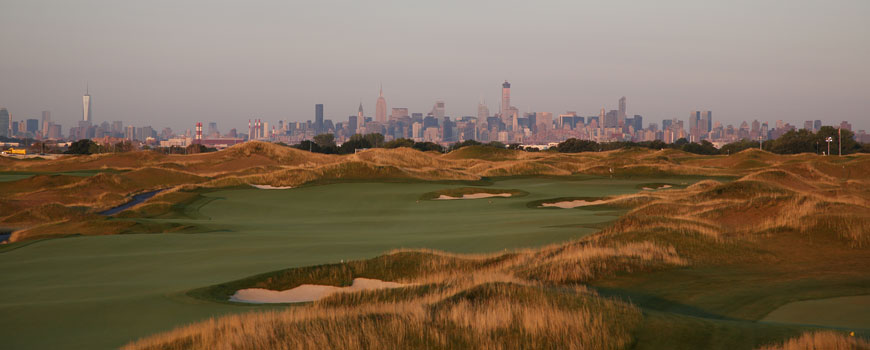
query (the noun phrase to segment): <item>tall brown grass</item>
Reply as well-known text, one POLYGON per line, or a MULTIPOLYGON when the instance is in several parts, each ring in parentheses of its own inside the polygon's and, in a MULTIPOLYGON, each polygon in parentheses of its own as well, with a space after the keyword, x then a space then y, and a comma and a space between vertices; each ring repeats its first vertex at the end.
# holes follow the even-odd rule
POLYGON ((829 331, 819 331, 815 332, 806 332, 797 337, 789 339, 781 344, 769 345, 761 348, 760 350, 857 350, 866 350, 870 349, 870 343, 865 339, 844 334, 839 332, 829 331))

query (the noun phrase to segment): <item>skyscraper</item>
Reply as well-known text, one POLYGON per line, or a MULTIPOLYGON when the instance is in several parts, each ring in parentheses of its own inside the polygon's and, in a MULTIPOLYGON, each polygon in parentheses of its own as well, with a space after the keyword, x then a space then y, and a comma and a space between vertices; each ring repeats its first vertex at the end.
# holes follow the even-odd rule
POLYGON ((6 108, 0 108, 0 136, 5 137, 10 137, 10 130, 11 126, 10 119, 10 114, 6 108))
POLYGON ((626 118, 626 97, 624 96, 619 99, 618 103, 618 107, 617 124, 620 128, 625 126, 626 118))
POLYGON ((605 114, 604 119, 604 127, 607 128, 615 128, 619 126, 618 119, 618 111, 616 110, 610 110, 605 114))
POLYGON ((89 122, 92 121, 92 117, 91 102, 91 97, 89 94, 89 88, 87 88, 86 93, 83 97, 83 121, 89 122))
POLYGON ((489 115, 489 110, 485 103, 485 101, 482 101, 478 106, 478 110, 477 114, 478 120, 483 121, 487 120, 486 119, 489 115))
POLYGON ((316 104, 315 107, 315 134, 319 134, 323 133, 323 104, 316 104))
POLYGON ((361 101, 358 109, 358 113, 356 121, 355 130, 357 132, 359 132, 363 126, 365 121, 363 107, 361 101))
POLYGON ((510 90, 511 84, 506 80, 502 85, 502 94, 500 110, 500 117, 503 122, 507 124, 511 120, 507 119, 511 117, 510 108, 511 107, 510 102, 510 90))
POLYGON ((379 92, 379 97, 376 103, 376 115, 375 121, 379 123, 386 123, 387 119, 386 118, 387 111, 387 107, 385 99, 383 96, 382 85, 379 92))
POLYGON ((41 133, 42 137, 46 137, 48 133, 49 129, 49 125, 51 122, 51 112, 49 111, 42 111, 41 128, 42 132, 41 133))
POLYGON ((704 112, 703 117, 706 128, 703 133, 708 133, 713 130, 712 129, 713 123, 712 116, 712 112, 708 110, 704 112))
POLYGON ((445 114, 445 102, 440 100, 436 101, 431 112, 431 113, 436 119, 441 120, 444 118, 445 114))

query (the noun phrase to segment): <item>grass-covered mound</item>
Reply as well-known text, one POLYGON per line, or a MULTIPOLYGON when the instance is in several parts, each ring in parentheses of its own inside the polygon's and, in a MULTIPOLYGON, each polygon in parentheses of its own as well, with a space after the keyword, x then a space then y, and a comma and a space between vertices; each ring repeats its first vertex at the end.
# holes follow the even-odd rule
POLYGON ((405 282, 445 272, 470 271, 498 264, 513 257, 509 254, 489 257, 459 257, 452 255, 427 251, 397 251, 371 259, 351 261, 341 263, 280 270, 225 283, 189 291, 188 295, 198 298, 225 303, 237 290, 251 288, 260 288, 274 290, 285 290, 294 288, 304 284, 313 284, 337 286, 350 286, 354 278, 366 278, 393 281, 405 282))
POLYGON ((471 159, 493 161, 502 161, 519 159, 528 154, 521 151, 513 150, 502 148, 480 145, 474 145, 460 148, 445 155, 443 157, 447 159, 471 159))
MULTIPOLYGON (((238 349, 261 348, 310 349, 504 349, 535 348, 596 349, 621 349, 631 344, 633 331, 641 321, 641 311, 627 303, 601 297, 582 288, 546 288, 511 282, 458 280, 441 294, 402 302, 383 302, 367 306, 340 306, 323 303, 266 313, 231 316, 178 329, 160 336, 148 338, 126 345, 124 349, 238 349)), ((366 294, 380 294, 385 292, 375 291, 366 294)))
MULTIPOLYGON (((453 188, 424 193, 420 198, 422 200, 433 200, 438 199, 444 196, 461 199, 464 195, 487 194, 497 195, 506 194, 510 194, 509 198, 528 196, 528 192, 516 189, 501 189, 474 187, 463 187, 459 188, 453 188)), ((490 197, 493 198, 508 198, 506 197, 490 197)))

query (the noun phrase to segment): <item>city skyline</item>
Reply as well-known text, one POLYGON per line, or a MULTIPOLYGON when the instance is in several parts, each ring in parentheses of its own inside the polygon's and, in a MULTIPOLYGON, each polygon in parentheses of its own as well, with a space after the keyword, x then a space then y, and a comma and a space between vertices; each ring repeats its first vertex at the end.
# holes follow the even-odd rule
POLYGON ((612 111, 619 96, 630 97, 627 115, 640 114, 651 120, 680 117, 697 108, 716 110, 718 120, 734 123, 744 120, 851 120, 858 129, 869 129, 870 75, 862 63, 870 60, 870 47, 855 44, 870 34, 865 18, 870 14, 870 3, 855 0, 828 7, 824 2, 785 3, 747 2, 704 4, 682 1, 608 3, 604 2, 534 4, 518 2, 497 6, 484 2, 424 4, 361 4, 340 1, 327 4, 292 4, 264 1, 251 4, 217 4, 195 1, 175 6, 160 2, 144 4, 50 1, 37 3, 5 1, 0 12, 0 38, 4 44, 4 62, 0 66, 0 103, 17 119, 37 118, 42 110, 52 110, 54 120, 67 125, 81 119, 80 98, 88 81, 94 86, 93 119, 188 128, 192 120, 211 120, 243 130, 247 119, 304 121, 313 118, 310 105, 324 103, 326 118, 335 120, 356 114, 360 100, 368 113, 375 112, 375 90, 382 81, 389 109, 395 106, 426 113, 436 100, 445 100, 447 116, 475 115, 480 97, 489 102, 490 111, 499 111, 498 81, 510 80, 514 85, 511 98, 520 113, 535 111, 593 113, 603 107, 612 111), (502 25, 546 18, 543 26, 502 25), (439 18, 438 25, 419 25, 420 18, 439 18), (199 16, 188 17, 192 7, 199 16))
MULTIPOLYGON (((246 120, 255 119, 270 122, 313 122, 319 130, 325 119, 335 123, 345 122, 348 116, 361 116, 382 123, 391 118, 388 109, 401 109, 408 113, 412 112, 427 115, 426 108, 413 109, 406 107, 388 106, 383 90, 383 84, 380 83, 378 96, 373 108, 376 112, 372 114, 364 113, 365 103, 363 98, 351 114, 343 115, 335 112, 327 113, 324 103, 315 103, 315 112, 307 116, 302 115, 297 118, 271 118, 254 115, 247 118, 242 117, 222 123, 224 130, 235 129, 244 130, 246 120), (383 109, 384 116, 380 117, 383 109)), ((600 109, 602 125, 606 125, 609 115, 604 112, 613 113, 613 126, 623 126, 627 116, 637 113, 646 118, 645 128, 651 123, 659 124, 663 120, 682 120, 686 122, 689 130, 693 129, 693 117, 700 118, 700 111, 690 108, 690 116, 686 118, 676 115, 657 118, 648 116, 641 111, 636 110, 629 114, 626 105, 626 96, 621 96, 614 105, 606 104, 600 109)), ((490 113, 490 116, 500 115, 503 121, 510 124, 515 111, 518 118, 524 113, 575 113, 579 116, 595 116, 590 112, 575 110, 554 111, 546 110, 532 110, 522 111, 511 105, 511 83, 506 79, 501 85, 500 104, 494 108, 497 113, 490 113), (502 107, 507 100, 509 107, 502 107)), ((79 121, 91 122, 94 126, 104 122, 123 122, 127 125, 140 126, 156 126, 144 121, 140 123, 122 119, 94 119, 88 84, 86 87, 78 119, 63 123, 67 118, 50 120, 64 127, 64 131, 77 125, 79 121)), ((807 120, 783 119, 746 118, 733 120, 721 120, 717 112, 717 120, 722 126, 731 125, 738 127, 740 123, 752 120, 768 123, 779 121, 801 129, 807 120)), ((823 118, 808 119, 811 121, 821 121, 825 125, 835 126, 844 121, 850 122, 854 130, 867 130, 862 125, 870 125, 870 120, 831 117, 830 120, 823 118)), ((200 118, 181 121, 176 120, 171 124, 158 124, 159 127, 169 127, 179 134, 191 128, 189 124, 207 120, 214 122, 214 119, 200 118)), ((461 114, 452 114, 448 113, 441 115, 457 119, 469 116, 479 118, 482 110, 490 111, 490 105, 485 103, 485 99, 480 99, 475 107, 476 112, 470 110, 461 114)), ((24 117, 11 111, 7 107, 0 105, 1 108, 7 109, 9 123, 39 118, 36 114, 24 117)), ((43 130, 46 112, 50 116, 53 112, 49 110, 40 110, 42 121, 39 129, 43 130)), ((434 103, 445 108, 445 100, 437 99, 434 103)), ((709 132, 713 125, 709 121, 706 126, 709 132)), ((704 113, 710 113, 710 109, 705 109, 704 113)), ((364 122, 357 117, 358 124, 364 122)), ((433 108, 428 114, 434 112, 433 108)))

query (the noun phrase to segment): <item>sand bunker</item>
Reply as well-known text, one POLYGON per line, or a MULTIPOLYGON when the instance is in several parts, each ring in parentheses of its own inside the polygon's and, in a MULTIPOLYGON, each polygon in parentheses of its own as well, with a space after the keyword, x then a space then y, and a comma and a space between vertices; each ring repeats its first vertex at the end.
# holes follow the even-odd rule
POLYGON ((461 197, 455 197, 444 195, 439 196, 436 200, 447 200, 468 199, 478 199, 496 197, 510 197, 513 195, 509 193, 501 193, 497 194, 487 193, 476 193, 474 194, 466 194, 461 197))
POLYGON ((259 189, 270 190, 276 190, 291 189, 294 187, 290 186, 277 186, 265 185, 261 185, 249 184, 252 186, 259 189))
POLYGON ((551 203, 542 203, 540 207, 556 207, 566 209, 594 205, 603 204, 607 201, 601 200, 592 201, 580 200, 575 200, 573 201, 566 201, 551 203))
POLYGON ((672 186, 670 185, 664 185, 662 186, 653 188, 649 187, 643 187, 642 190, 646 190, 648 191, 661 189, 665 189, 672 188, 672 186))
POLYGON ((278 291, 259 288, 242 289, 237 291, 230 299, 230 301, 248 303, 292 303, 316 301, 334 293, 382 289, 403 287, 408 285, 394 282, 387 282, 375 279, 359 278, 355 278, 351 286, 347 287, 339 287, 333 286, 304 284, 292 289, 282 291, 278 291))

